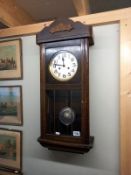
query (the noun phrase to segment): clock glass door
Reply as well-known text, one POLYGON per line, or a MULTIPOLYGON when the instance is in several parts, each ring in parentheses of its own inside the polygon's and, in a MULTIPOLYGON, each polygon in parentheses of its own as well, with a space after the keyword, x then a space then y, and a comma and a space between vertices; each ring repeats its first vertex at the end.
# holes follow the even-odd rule
POLYGON ((79 90, 48 90, 46 95, 47 105, 47 128, 47 133, 51 134, 60 135, 79 136, 80 136, 81 132, 81 107, 80 103, 81 99, 81 95, 79 90))
POLYGON ((49 134, 60 136, 75 136, 80 137, 81 135, 81 128, 82 120, 81 122, 82 114, 81 103, 82 99, 81 86, 81 58, 83 57, 80 51, 81 49, 81 44, 80 40, 76 39, 75 42, 75 46, 73 41, 72 40, 64 41, 53 43, 53 49, 52 46, 52 42, 51 44, 49 43, 46 45, 45 52, 47 56, 45 62, 47 66, 45 69, 46 94, 46 100, 45 98, 46 104, 46 133, 49 134))

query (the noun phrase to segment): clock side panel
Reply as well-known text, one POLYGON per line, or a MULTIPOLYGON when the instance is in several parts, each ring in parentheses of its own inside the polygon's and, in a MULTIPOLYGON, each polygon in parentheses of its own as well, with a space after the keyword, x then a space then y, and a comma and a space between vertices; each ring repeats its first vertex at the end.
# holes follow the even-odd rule
POLYGON ((40 47, 40 104, 41 118, 40 122, 41 128, 41 134, 40 138, 43 138, 46 134, 46 123, 47 123, 45 115, 46 113, 46 108, 47 106, 45 93, 46 91, 46 83, 45 76, 46 78, 45 65, 45 49, 44 44, 41 44, 40 47))
POLYGON ((81 103, 83 104, 81 104, 82 110, 82 118, 81 122, 82 126, 82 136, 84 137, 82 137, 85 143, 89 143, 90 138, 90 134, 89 119, 90 116, 89 115, 90 111, 89 113, 89 104, 90 106, 89 101, 90 103, 89 96, 89 41, 87 39, 83 39, 81 43, 81 47, 83 51, 82 53, 83 55, 81 63, 82 65, 82 82, 81 80, 82 86, 82 99, 81 103))

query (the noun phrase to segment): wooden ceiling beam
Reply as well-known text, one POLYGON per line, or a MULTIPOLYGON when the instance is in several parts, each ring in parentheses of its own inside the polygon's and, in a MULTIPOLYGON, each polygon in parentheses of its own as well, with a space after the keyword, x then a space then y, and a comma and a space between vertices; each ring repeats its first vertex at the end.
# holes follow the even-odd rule
POLYGON ((72 0, 75 8, 77 12, 78 16, 86 15, 90 13, 89 0, 72 0))
POLYGON ((19 6, 17 5, 16 0, 0 0, 0 20, 1 22, 9 27, 12 27, 22 25, 30 24, 35 22, 31 16, 23 9, 19 6))

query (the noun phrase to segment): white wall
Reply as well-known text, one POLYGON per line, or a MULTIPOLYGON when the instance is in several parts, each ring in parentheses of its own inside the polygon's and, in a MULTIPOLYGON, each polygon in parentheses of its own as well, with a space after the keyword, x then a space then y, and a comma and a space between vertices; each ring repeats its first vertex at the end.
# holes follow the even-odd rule
POLYGON ((39 46, 36 45, 36 40, 35 36, 22 37, 23 45, 23 69, 24 76, 23 80, 13 81, 1 81, 0 85, 22 85, 23 91, 23 109, 24 125, 21 127, 3 126, 9 128, 14 128, 23 130, 23 169, 24 175, 94 175, 119 175, 119 24, 113 24, 109 25, 98 26, 94 27, 94 39, 95 45, 90 48, 90 113, 91 135, 95 136, 95 140, 94 147, 90 152, 83 155, 71 153, 60 152, 54 151, 50 151, 46 148, 42 147, 37 141, 37 139, 40 135, 40 69, 39 71, 40 63, 39 46))

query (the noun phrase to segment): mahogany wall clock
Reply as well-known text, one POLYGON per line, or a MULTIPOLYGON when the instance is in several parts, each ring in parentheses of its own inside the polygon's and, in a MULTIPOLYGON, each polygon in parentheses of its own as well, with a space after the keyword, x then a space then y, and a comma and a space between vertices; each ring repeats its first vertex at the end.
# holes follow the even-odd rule
POLYGON ((87 152, 92 148, 93 142, 93 137, 90 136, 89 113, 89 45, 93 44, 92 34, 92 30, 91 26, 84 25, 79 22, 74 22, 68 19, 62 20, 57 20, 37 34, 36 43, 40 45, 40 76, 41 110, 41 135, 38 140, 40 144, 51 149, 67 151, 72 152, 82 153, 87 152))

